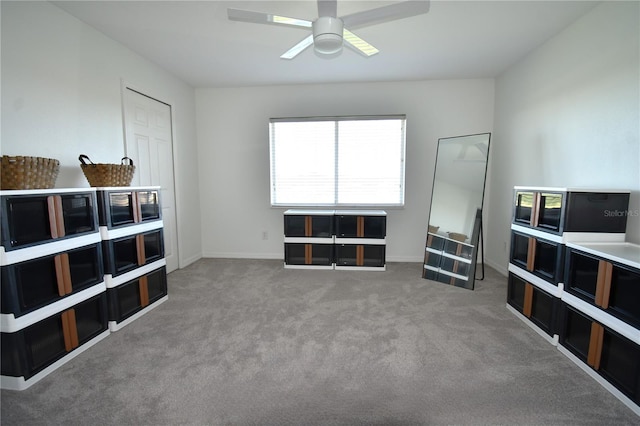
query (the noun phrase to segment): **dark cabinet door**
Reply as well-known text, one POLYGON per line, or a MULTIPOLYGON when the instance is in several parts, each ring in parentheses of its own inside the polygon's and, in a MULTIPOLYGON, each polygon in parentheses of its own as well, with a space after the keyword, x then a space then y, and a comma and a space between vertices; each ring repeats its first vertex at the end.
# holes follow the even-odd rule
POLYGON ((567 232, 592 232, 615 233, 624 233, 626 230, 630 193, 603 193, 581 192, 569 192, 566 209, 566 223, 564 229, 567 232))
POLYGON ((17 317, 33 311, 62 298, 102 282, 103 273, 102 258, 100 245, 96 244, 74 249, 55 255, 45 256, 2 267, 2 313, 12 313, 17 317))
POLYGON ((547 293, 541 289, 527 282, 520 277, 510 272, 508 279, 508 287, 507 302, 550 336, 554 336, 557 332, 558 299, 547 293))
POLYGON ((150 220, 155 220, 160 219, 161 215, 159 195, 158 191, 154 190, 147 191, 137 191, 137 200, 139 205, 140 211, 140 221, 142 222, 150 220))
POLYGON ((138 267, 158 260, 164 257, 164 252, 163 233, 162 229, 156 230, 103 241, 106 264, 105 268, 107 273, 116 276, 132 270, 138 267))
POLYGON ((386 237, 386 216, 369 216, 347 215, 336 215, 336 236, 340 238, 360 238, 383 239, 386 237))
POLYGON ((526 270, 543 279, 553 284, 560 283, 563 277, 564 251, 564 245, 559 243, 546 240, 524 234, 512 230, 511 243, 510 262, 519 267, 526 270))
POLYGON ((298 243, 285 243, 285 263, 291 265, 307 265, 330 266, 333 264, 333 244, 320 244, 298 243))
POLYGON ((114 288, 110 288, 107 290, 109 302, 109 320, 114 321, 118 323, 130 317, 161 298, 167 294, 167 289, 166 268, 163 267, 114 288))
POLYGON ((97 231, 97 219, 95 213, 95 195, 92 191, 87 193, 70 193, 47 195, 26 195, 2 196, 2 233, 2 244, 6 251, 48 242, 55 239, 89 233, 97 231))
MULTIPOLYGON (((640 271, 623 265, 616 264, 612 264, 609 290, 609 294, 607 310, 617 317, 639 329, 640 327, 640 271)), ((604 286, 606 287, 606 277, 604 286)))
POLYGON ((539 200, 537 203, 538 208, 536 213, 537 217, 534 221, 534 226, 541 228, 548 231, 559 232, 562 226, 562 218, 564 193, 556 193, 542 192, 538 194, 539 200))
POLYGON ((51 222, 55 221, 53 205, 49 202, 50 198, 46 196, 33 196, 23 197, 17 196, 15 197, 3 197, 3 224, 2 241, 5 249, 12 248, 17 248, 28 245, 53 239, 56 235, 51 226, 51 222))
POLYGON ((336 265, 345 266, 381 267, 385 265, 385 245, 367 245, 345 244, 336 244, 336 265))
POLYGON ((305 237, 305 230, 306 216, 300 215, 284 215, 284 231, 285 237, 305 237))
POLYGON ((97 219, 95 213, 95 206, 94 193, 86 193, 84 194, 67 194, 61 195, 61 210, 63 218, 65 234, 67 236, 77 235, 89 232, 93 232, 97 230, 97 219))
POLYGON ((565 285, 568 292, 606 311, 612 315, 636 327, 640 327, 640 271, 626 265, 610 262, 588 253, 582 252, 570 247, 567 252, 567 267, 565 279, 565 285))
POLYGON ((562 332, 560 339, 561 343, 581 360, 596 371, 625 395, 637 403, 640 399, 640 346, 623 336, 591 319, 568 305, 564 305, 562 332))
POLYGON ((120 192, 106 193, 107 201, 104 218, 109 220, 103 225, 110 225, 111 227, 115 227, 135 223, 135 208, 133 192, 120 192))
POLYGON ((516 191, 515 195, 514 208, 514 222, 524 225, 532 225, 532 215, 534 211, 535 193, 528 191, 516 191))
POLYGON ((106 294, 102 293, 78 304, 64 311, 53 315, 15 333, 2 333, 2 374, 8 376, 29 378, 106 330, 107 326, 106 294))

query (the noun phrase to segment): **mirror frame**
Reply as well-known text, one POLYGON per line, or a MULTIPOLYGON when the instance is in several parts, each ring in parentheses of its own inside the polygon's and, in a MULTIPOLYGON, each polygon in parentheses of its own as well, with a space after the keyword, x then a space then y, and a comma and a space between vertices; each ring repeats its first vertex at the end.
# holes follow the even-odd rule
MULTIPOLYGON (((422 278, 472 290, 475 286, 477 259, 480 250, 484 259, 484 248, 478 246, 482 240, 482 216, 486 186, 486 180, 488 169, 491 132, 439 138, 434 169, 429 217, 422 273, 422 278), (443 233, 437 234, 439 229, 431 226, 434 197, 436 193, 436 179, 438 172, 439 155, 441 151, 442 143, 464 138, 480 137, 486 136, 487 146, 482 183, 480 190, 480 202, 473 219, 470 227, 472 231, 469 240, 462 240, 463 234, 449 233, 445 236, 443 233), (455 274, 462 264, 468 264, 468 270, 466 274, 455 274)), ((484 279, 484 262, 482 262, 483 274, 479 280, 484 279)), ((442 160, 439 167, 443 167, 442 160)))

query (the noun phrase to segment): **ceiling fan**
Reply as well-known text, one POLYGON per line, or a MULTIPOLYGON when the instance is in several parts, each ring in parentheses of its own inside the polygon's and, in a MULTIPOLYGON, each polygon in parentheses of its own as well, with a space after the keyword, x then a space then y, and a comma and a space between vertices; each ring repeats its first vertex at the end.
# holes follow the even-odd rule
POLYGON ((318 18, 313 21, 259 12, 228 8, 228 16, 229 20, 312 29, 312 33, 282 55, 281 59, 292 59, 313 44, 315 52, 324 55, 333 55, 339 53, 345 44, 367 57, 377 54, 379 50, 353 33, 348 28, 362 27, 405 18, 429 12, 430 0, 405 1, 340 17, 337 17, 337 0, 318 0, 318 18))

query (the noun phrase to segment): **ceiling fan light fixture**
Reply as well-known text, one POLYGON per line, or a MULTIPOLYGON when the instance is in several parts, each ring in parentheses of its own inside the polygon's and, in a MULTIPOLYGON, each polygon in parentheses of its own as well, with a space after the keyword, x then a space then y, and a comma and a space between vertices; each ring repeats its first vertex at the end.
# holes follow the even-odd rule
POLYGON ((343 23, 341 19, 332 17, 319 17, 313 24, 313 31, 314 47, 315 51, 321 54, 329 55, 337 53, 342 50, 343 42, 343 23))

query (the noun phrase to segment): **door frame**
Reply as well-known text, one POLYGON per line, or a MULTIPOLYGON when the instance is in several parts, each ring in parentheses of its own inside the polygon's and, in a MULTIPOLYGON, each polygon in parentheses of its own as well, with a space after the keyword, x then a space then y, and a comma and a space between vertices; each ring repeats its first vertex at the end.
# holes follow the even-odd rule
POLYGON ((152 90, 148 90, 144 87, 121 78, 120 81, 120 93, 122 121, 123 145, 123 151, 127 156, 127 140, 126 117, 125 107, 126 101, 126 90, 129 89, 147 97, 162 103, 168 105, 170 109, 172 160, 174 195, 174 199, 176 230, 176 241, 178 266, 178 270, 184 267, 181 255, 182 251, 181 249, 180 226, 182 222, 181 211, 178 200, 180 191, 177 191, 177 164, 176 166, 177 151, 175 142, 176 138, 175 111, 173 99, 168 94, 164 93, 159 96, 155 96, 156 91, 152 90), (154 96, 149 94, 154 92, 154 96))

